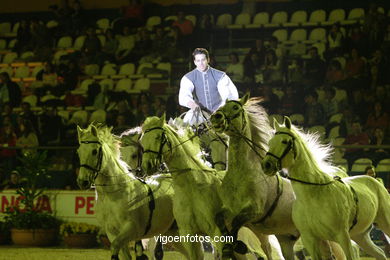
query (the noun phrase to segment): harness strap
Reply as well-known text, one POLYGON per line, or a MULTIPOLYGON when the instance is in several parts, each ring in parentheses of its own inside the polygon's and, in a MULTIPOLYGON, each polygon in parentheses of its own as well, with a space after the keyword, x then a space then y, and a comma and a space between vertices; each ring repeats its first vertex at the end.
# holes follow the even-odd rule
POLYGON ((253 224, 257 224, 262 222, 266 219, 272 215, 276 208, 281 196, 283 192, 283 181, 281 181, 281 177, 278 175, 276 175, 277 179, 277 192, 276 197, 274 201, 270 207, 265 215, 259 220, 253 223, 253 224))
POLYGON ((138 178, 139 181, 145 185, 146 185, 148 192, 148 196, 150 199, 148 204, 150 213, 148 219, 147 226, 146 224, 144 235, 145 235, 149 232, 151 227, 153 214, 155 207, 155 200, 153 192, 150 186, 143 180, 138 178))
POLYGON ((304 184, 320 186, 323 186, 331 184, 335 181, 339 181, 343 183, 341 179, 342 178, 338 176, 334 176, 332 180, 328 182, 324 183, 316 183, 305 181, 288 176, 286 178, 292 181, 298 182, 304 184))
POLYGON ((214 166, 219 164, 222 165, 226 168, 226 163, 223 161, 215 161, 217 162, 212 162, 213 169, 214 168, 216 167, 214 166))
POLYGON ((359 202, 356 191, 355 190, 352 186, 349 185, 350 188, 352 192, 354 201, 356 205, 356 210, 354 218, 352 222, 352 224, 349 230, 353 230, 351 229, 357 224, 358 210, 358 202, 359 202))

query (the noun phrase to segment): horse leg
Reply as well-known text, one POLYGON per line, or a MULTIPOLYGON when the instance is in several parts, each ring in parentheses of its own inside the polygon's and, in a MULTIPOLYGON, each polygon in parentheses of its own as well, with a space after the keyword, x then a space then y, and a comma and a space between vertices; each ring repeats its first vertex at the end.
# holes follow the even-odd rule
MULTIPOLYGON (((119 234, 117 234, 111 243, 111 251, 112 257, 118 256, 119 250, 124 246, 130 241, 134 240, 129 235, 134 233, 134 227, 133 223, 129 222, 128 223, 124 225, 119 234)), ((131 260, 131 255, 130 258, 131 260)))
POLYGON ((289 235, 276 235, 277 238, 279 242, 282 252, 283 255, 286 260, 293 260, 295 259, 294 252, 294 244, 296 243, 297 239, 296 237, 289 235))
POLYGON ((352 239, 368 254, 374 257, 375 259, 380 260, 385 260, 386 258, 385 254, 384 253, 381 248, 374 244, 369 235, 370 230, 364 233, 356 235, 353 236, 352 239))
MULTIPOLYGON (((322 258, 321 253, 319 240, 316 237, 309 234, 301 234, 301 237, 303 245, 310 255, 312 260, 321 260, 322 258)), ((350 260, 352 259, 347 259, 350 260)))
POLYGON ((350 236, 348 231, 346 231, 339 233, 335 238, 335 242, 339 243, 339 244, 343 250, 346 258, 348 260, 353 260, 358 258, 355 255, 352 245, 350 236))
POLYGON ((128 243, 127 243, 121 247, 120 252, 120 260, 124 259, 127 260, 131 260, 132 258, 130 251, 130 249, 128 245, 128 243))

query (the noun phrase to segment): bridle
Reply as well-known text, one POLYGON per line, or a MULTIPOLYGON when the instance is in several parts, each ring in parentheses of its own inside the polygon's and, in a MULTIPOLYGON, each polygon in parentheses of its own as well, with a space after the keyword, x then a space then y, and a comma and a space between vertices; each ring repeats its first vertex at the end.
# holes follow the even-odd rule
POLYGON ((268 151, 266 154, 266 156, 268 155, 277 159, 277 169, 278 171, 282 169, 282 161, 288 153, 292 150, 293 150, 294 154, 294 160, 296 157, 296 152, 294 148, 295 146, 295 136, 292 135, 292 134, 285 132, 276 132, 275 135, 280 135, 282 134, 290 136, 292 139, 288 142, 286 147, 283 152, 280 156, 278 156, 273 153, 268 151))
POLYGON ((80 141, 80 143, 85 144, 98 144, 100 145, 97 156, 98 158, 97 163, 95 167, 93 167, 87 164, 80 164, 80 168, 83 167, 87 169, 93 173, 90 177, 89 179, 90 183, 94 183, 101 169, 102 165, 103 154, 102 149, 102 144, 98 141, 80 141))
POLYGON ((229 118, 222 110, 218 110, 218 113, 221 113, 223 116, 228 125, 232 125, 235 129, 234 133, 242 138, 255 153, 262 159, 264 159, 264 157, 258 152, 256 148, 260 149, 266 152, 264 148, 257 144, 249 138, 242 134, 247 125, 247 123, 245 119, 243 105, 238 101, 234 100, 230 100, 225 103, 234 103, 240 106, 240 111, 229 118), (242 124, 241 131, 240 131, 234 127, 231 122, 238 117, 241 116, 242 124))

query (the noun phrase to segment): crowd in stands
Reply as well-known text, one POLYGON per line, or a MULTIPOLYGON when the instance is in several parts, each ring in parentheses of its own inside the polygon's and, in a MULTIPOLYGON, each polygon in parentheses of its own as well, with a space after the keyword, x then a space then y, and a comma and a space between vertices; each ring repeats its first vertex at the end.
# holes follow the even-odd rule
MULTIPOLYGON (((166 19, 157 26, 149 27, 145 25, 144 6, 136 0, 121 9, 123 17, 112 26, 102 31, 95 27, 96 19, 89 17, 78 0, 60 7, 50 6, 52 13, 58 23, 57 27, 49 27, 40 19, 21 20, 12 51, 21 54, 30 50, 34 53, 22 62, 43 61, 44 67, 34 75, 35 79, 27 91, 12 80, 10 73, 5 71, 0 73, 0 146, 22 146, 22 150, 0 149, 0 157, 9 175, 16 163, 16 153, 36 152, 31 147, 57 145, 76 145, 75 124, 85 126, 92 121, 102 121, 114 127, 113 131, 118 134, 127 129, 141 124, 147 116, 167 113, 168 118, 177 116, 186 110, 177 104, 177 93, 170 96, 163 96, 148 92, 134 94, 118 91, 113 91, 93 80, 82 95, 77 92, 83 80, 90 78, 87 68, 92 63, 101 67, 109 63, 119 66, 130 63, 138 66, 146 62, 183 62, 183 66, 188 66, 190 50, 196 47, 208 47, 211 51, 211 66, 226 71, 241 93, 250 92, 252 96, 262 96, 264 105, 270 115, 302 115, 296 122, 306 128, 321 126, 325 129, 324 138, 344 138, 343 144, 373 144, 378 146, 390 144, 389 124, 390 70, 390 23, 388 17, 378 12, 375 4, 368 6, 362 25, 358 22, 346 28, 337 23, 327 27, 326 44, 322 49, 317 45, 308 46, 305 55, 295 55, 293 49, 274 36, 258 37, 243 55, 232 49, 226 64, 220 62, 210 39, 215 24, 212 14, 202 14, 196 24, 182 11, 177 12, 172 20, 166 19), (55 57, 60 40, 67 36, 74 40, 83 35, 82 45, 59 57, 55 57), (336 126, 339 132, 334 136, 330 136, 336 126), (93 107, 89 112, 85 107, 93 107), (68 107, 74 109, 69 113, 68 107)), ((369 157, 376 165, 382 158, 390 158, 388 149, 365 150, 350 148, 342 152, 351 165, 356 158, 369 157)), ((143 73, 162 72, 154 68, 146 68, 143 73)))

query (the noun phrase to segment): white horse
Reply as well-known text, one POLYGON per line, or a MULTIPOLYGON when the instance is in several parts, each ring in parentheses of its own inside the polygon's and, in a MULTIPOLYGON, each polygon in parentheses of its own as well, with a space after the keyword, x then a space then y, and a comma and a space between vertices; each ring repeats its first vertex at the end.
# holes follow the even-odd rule
MULTIPOLYGON (((172 206, 172 178, 167 175, 154 175, 144 181, 135 177, 128 169, 128 165, 120 159, 119 147, 120 143, 118 138, 111 134, 111 128, 91 125, 86 129, 77 128, 79 144, 78 152, 80 159, 80 169, 77 181, 80 188, 87 189, 94 185, 96 193, 96 208, 97 220, 108 236, 111 244, 112 259, 118 259, 119 250, 123 259, 131 259, 128 243, 162 234, 169 235, 177 235, 177 229, 173 226, 174 220, 172 206)), ((175 244, 176 248, 180 250, 180 244, 175 244)))
MULTIPOLYGON (((244 224, 261 237, 261 234, 276 234, 282 248, 283 254, 286 259, 294 259, 294 245, 299 233, 292 220, 292 207, 295 197, 290 181, 276 176, 270 177, 262 173, 261 161, 264 157, 273 131, 268 122, 268 116, 259 103, 262 99, 256 98, 249 99, 248 94, 238 101, 228 101, 211 116, 211 123, 216 131, 226 133, 230 138, 228 169, 221 188, 222 199, 224 204, 224 214, 235 230, 244 224)), ((333 253, 339 260, 345 257, 339 254, 340 248, 331 242, 333 253)), ((328 255, 333 254, 328 245, 324 244, 322 250, 328 255)), ((268 247, 264 242, 262 247, 268 247)), ((270 251, 265 248, 265 253, 270 251)))
MULTIPOLYGON (((143 167, 148 171, 152 171, 165 161, 173 177, 173 183, 175 192, 174 201, 174 214, 179 227, 179 232, 181 235, 192 234, 209 235, 210 237, 221 236, 222 234, 220 229, 215 221, 215 217, 221 208, 221 203, 217 191, 218 187, 221 183, 224 173, 208 167, 199 159, 200 148, 198 138, 189 129, 177 131, 169 125, 165 123, 165 117, 160 118, 156 117, 151 117, 146 119, 142 128, 144 133, 140 141, 144 149, 143 160, 143 167)), ((249 244, 252 244, 251 251, 263 255, 250 240, 252 240, 248 230, 244 230, 240 232, 240 238, 249 244)), ((188 259, 202 259, 202 256, 193 252, 192 245, 188 243, 187 249, 191 257, 188 259)), ((219 254, 221 254, 223 243, 213 243, 214 247, 219 254)), ((237 255, 237 257, 246 257, 237 255)))
POLYGON ((385 260, 386 256, 381 249, 372 242, 369 235, 372 226, 375 222, 381 230, 390 236, 390 197, 383 185, 373 178, 368 176, 359 176, 344 178, 338 178, 334 176, 343 170, 328 163, 330 151, 329 146, 319 144, 317 135, 305 133, 292 125, 290 119, 286 117, 284 125, 275 124, 276 133, 269 143, 269 150, 262 164, 266 174, 272 175, 282 168, 287 169, 297 198, 293 207, 293 220, 300 232, 304 245, 314 260, 321 259, 322 255, 319 246, 326 240, 335 241, 342 247, 347 259, 359 259, 354 255, 350 239, 354 240, 363 250, 377 259, 385 260))

